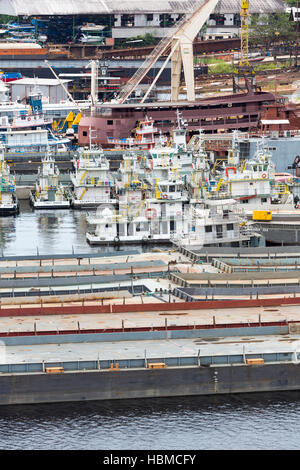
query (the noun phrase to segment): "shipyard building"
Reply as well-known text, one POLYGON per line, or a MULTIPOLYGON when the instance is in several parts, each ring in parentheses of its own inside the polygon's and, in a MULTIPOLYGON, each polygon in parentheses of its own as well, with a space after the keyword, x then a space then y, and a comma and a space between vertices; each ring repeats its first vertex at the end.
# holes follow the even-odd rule
MULTIPOLYGON (((31 1, 25 0, 0 0, 0 14, 22 17, 29 17, 38 19, 37 27, 52 41, 56 38, 56 42, 68 40, 88 42, 90 37, 96 34, 103 38, 103 44, 112 45, 116 40, 133 39, 143 37, 147 34, 159 38, 173 35, 175 23, 182 15, 194 11, 203 4, 205 0, 183 0, 179 1, 163 0, 145 0, 141 2, 134 0, 121 1, 117 0, 88 0, 84 2, 77 0, 66 0, 62 2, 55 0, 48 2, 40 0, 31 1), (97 25, 99 29, 92 31, 90 27, 88 34, 80 29, 87 23, 97 25)), ((240 24, 240 3, 235 0, 220 0, 200 34, 203 39, 209 39, 230 38, 239 36, 240 24)), ((262 15, 285 11, 285 2, 281 0, 251 0, 250 14, 262 15)))

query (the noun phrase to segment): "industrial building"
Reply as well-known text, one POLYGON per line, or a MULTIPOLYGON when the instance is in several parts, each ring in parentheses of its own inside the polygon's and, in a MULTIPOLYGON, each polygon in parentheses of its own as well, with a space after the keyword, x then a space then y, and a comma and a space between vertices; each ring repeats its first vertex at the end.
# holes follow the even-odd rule
MULTIPOLYGON (((68 97, 66 92, 57 79, 31 78, 26 77, 12 82, 9 85, 11 89, 11 100, 14 102, 18 100, 22 101, 22 102, 26 101, 30 94, 32 94, 37 88, 43 96, 49 98, 49 103, 56 104, 66 101, 68 97)), ((68 87, 68 83, 72 80, 62 80, 62 82, 67 89, 68 87)))
MULTIPOLYGON (((66 0, 62 2, 55 0, 48 2, 41 0, 0 0, 0 14, 16 16, 46 18, 49 25, 54 17, 63 17, 62 24, 67 24, 70 31, 70 36, 76 37, 76 32, 87 20, 100 25, 105 25, 104 36, 116 39, 133 38, 149 33, 155 37, 171 36, 173 27, 176 22, 182 15, 195 10, 203 4, 205 0, 183 0, 179 1, 163 0, 145 0, 141 2, 134 0, 126 0, 122 2, 118 0, 87 0, 83 2, 76 0, 66 0)), ((219 0, 214 12, 210 17, 203 32, 203 38, 210 39, 231 37, 239 35, 240 21, 240 2, 235 0, 219 0)), ((250 14, 264 15, 270 13, 285 11, 285 2, 281 0, 251 0, 250 14)))

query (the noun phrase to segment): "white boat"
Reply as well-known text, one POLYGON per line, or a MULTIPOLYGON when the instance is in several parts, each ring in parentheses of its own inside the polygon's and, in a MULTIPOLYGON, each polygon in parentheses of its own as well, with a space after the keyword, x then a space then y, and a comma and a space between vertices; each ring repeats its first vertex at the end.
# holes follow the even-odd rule
POLYGON ((165 144, 169 143, 167 137, 161 135, 157 138, 158 130, 154 125, 154 121, 150 118, 146 117, 144 120, 140 121, 135 129, 135 133, 134 137, 115 139, 111 137, 108 137, 108 143, 112 145, 115 148, 127 149, 138 150, 149 150, 158 145, 165 144))
POLYGON ((191 167, 193 159, 193 152, 187 148, 186 135, 187 133, 185 120, 184 122, 178 110, 177 113, 177 126, 173 129, 171 137, 167 143, 163 140, 159 141, 154 147, 149 150, 150 156, 150 164, 154 166, 156 161, 160 160, 164 162, 168 165, 171 164, 181 169, 181 173, 191 171, 191 167))
POLYGON ((8 116, 0 116, 0 139, 7 151, 14 152, 47 151, 48 146, 56 150, 68 150, 68 145, 72 142, 67 138, 60 138, 56 137, 51 129, 52 119, 44 117, 41 94, 38 91, 31 94, 29 98, 30 106, 27 110, 16 110, 12 123, 8 116))
POLYGON ((101 25, 97 25, 93 23, 89 23, 79 28, 81 29, 81 36, 79 40, 81 43, 86 44, 103 44, 105 40, 105 37, 101 34, 105 26, 101 25))
POLYGON ((70 208, 70 202, 68 198, 66 190, 59 181, 59 177, 60 173, 58 168, 55 164, 55 160, 48 150, 48 152, 42 160, 42 167, 38 171, 38 176, 35 187, 35 191, 30 193, 30 201, 34 209, 66 209, 70 208))
POLYGON ((202 203, 206 195, 205 192, 205 184, 209 181, 211 172, 210 169, 212 163, 207 153, 203 147, 203 135, 201 129, 199 132, 199 142, 198 149, 193 152, 193 159, 191 167, 192 167, 191 172, 187 174, 185 179, 188 193, 189 203, 194 204, 202 203))
POLYGON ((293 195, 289 190, 287 182, 283 179, 276 176, 275 167, 272 161, 272 154, 264 147, 264 138, 257 147, 257 152, 253 158, 244 160, 240 159, 239 152, 236 143, 236 138, 233 141, 233 147, 228 159, 228 164, 221 168, 216 179, 215 192, 220 192, 224 191, 244 207, 245 211, 249 214, 254 210, 274 210, 279 207, 289 210, 294 209, 294 204, 293 195))
POLYGON ((100 244, 158 243, 170 242, 172 234, 182 230, 183 220, 183 207, 188 200, 186 191, 184 187, 184 181, 178 174, 178 169, 171 166, 164 167, 164 179, 159 179, 156 173, 151 175, 144 172, 136 156, 132 153, 127 153, 123 156, 123 160, 119 173, 119 179, 116 183, 116 196, 118 200, 118 206, 116 210, 106 207, 97 209, 96 214, 87 215, 87 223, 95 228, 88 231, 86 237, 88 242, 93 245, 100 244))
POLYGON ((90 148, 80 148, 74 161, 75 171, 71 176, 72 189, 71 198, 71 204, 74 209, 94 208, 104 204, 114 204, 118 201, 112 197, 112 189, 114 185, 114 180, 111 175, 110 170, 110 165, 101 148, 91 146, 90 148))
POLYGON ((0 176, 1 180, 0 199, 0 216, 14 215, 19 212, 19 205, 16 194, 15 179, 10 173, 10 169, 8 165, 5 160, 5 156, 4 147, 0 144, 0 176))
POLYGON ((183 247, 190 246, 198 247, 207 246, 244 246, 257 245, 259 238, 258 234, 254 232, 253 224, 247 220, 245 215, 237 203, 234 199, 208 199, 202 204, 196 206, 192 204, 186 207, 184 218, 183 232, 177 232, 172 236, 172 241, 175 245, 183 247))

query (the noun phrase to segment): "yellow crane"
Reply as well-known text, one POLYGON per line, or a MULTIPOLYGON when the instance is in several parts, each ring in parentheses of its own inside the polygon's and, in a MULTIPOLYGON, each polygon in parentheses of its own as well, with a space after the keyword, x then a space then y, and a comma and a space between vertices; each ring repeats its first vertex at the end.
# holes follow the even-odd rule
POLYGON ((248 50, 249 28, 249 0, 242 0, 242 4, 240 13, 241 23, 241 43, 240 60, 240 64, 239 62, 240 67, 250 67, 249 59, 248 54, 248 50))
POLYGON ((239 88, 242 90, 239 83, 239 78, 244 77, 245 79, 246 87, 251 86, 253 90, 256 88, 255 79, 255 74, 254 70, 249 61, 249 16, 250 0, 242 0, 240 14, 241 24, 240 37, 241 35, 240 58, 239 63, 234 72, 233 81, 233 89, 235 94, 239 88))

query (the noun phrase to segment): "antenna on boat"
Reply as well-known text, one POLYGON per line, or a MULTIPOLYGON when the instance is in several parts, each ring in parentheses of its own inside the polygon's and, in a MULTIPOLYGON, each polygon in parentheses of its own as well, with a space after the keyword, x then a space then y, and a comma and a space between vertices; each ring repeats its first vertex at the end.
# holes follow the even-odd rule
POLYGON ((95 115, 96 110, 96 106, 98 102, 98 73, 99 61, 95 60, 91 60, 87 66, 85 68, 91 67, 91 116, 95 115))
POLYGON ((44 60, 44 61, 48 67, 49 67, 53 74, 59 82, 62 87, 70 99, 75 105, 81 114, 82 112, 82 110, 69 92, 61 80, 55 72, 49 63, 48 60, 44 60))

